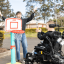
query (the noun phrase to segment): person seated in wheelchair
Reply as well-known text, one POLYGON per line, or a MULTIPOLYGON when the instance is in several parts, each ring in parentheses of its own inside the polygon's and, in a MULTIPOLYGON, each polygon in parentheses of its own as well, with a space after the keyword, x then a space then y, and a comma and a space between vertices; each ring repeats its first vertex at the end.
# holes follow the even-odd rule
POLYGON ((47 36, 51 39, 52 45, 52 47, 56 49, 57 51, 61 50, 61 46, 57 43, 56 44, 56 40, 60 37, 61 37, 61 33, 59 31, 55 31, 54 27, 50 28, 49 26, 50 24, 54 24, 54 22, 52 21, 48 21, 46 24, 46 28, 48 32, 45 33, 41 31, 42 30, 38 28, 37 27, 36 32, 38 32, 37 36, 40 40, 44 40, 42 44, 44 44, 42 45, 49 47, 47 48, 50 52, 51 51, 50 47, 49 42, 45 37, 47 36), (55 35, 56 35, 56 36, 55 37, 55 35), (47 44, 47 45, 46 46, 46 44, 47 44))
MULTIPOLYGON (((54 22, 52 21, 48 21, 46 24, 46 28, 49 33, 53 31, 55 31, 55 29, 54 28, 50 28, 49 26, 50 24, 54 24, 54 22)), ((37 37, 41 40, 43 40, 43 36, 44 32, 41 31, 41 27, 40 29, 38 28, 37 27, 36 32, 38 32, 37 37)))
POLYGON ((43 64, 63 64, 64 62, 64 57, 61 55, 61 45, 58 43, 63 41, 61 41, 57 42, 57 41, 59 38, 60 37, 61 39, 61 33, 59 31, 55 31, 54 27, 53 26, 54 26, 54 22, 52 21, 50 21, 46 23, 46 27, 48 31, 48 32, 45 33, 41 31, 41 28, 40 31, 38 27, 36 30, 37 33, 38 31, 37 37, 41 40, 43 40, 43 43, 36 44, 38 45, 36 47, 35 45, 33 52, 31 53, 27 53, 26 58, 25 62, 26 60, 25 64, 29 64, 30 61, 31 63, 32 64, 35 62, 38 64, 38 63, 43 64), (59 50, 60 52, 60 53, 58 52, 59 50), (52 28, 51 26, 52 25, 52 28))

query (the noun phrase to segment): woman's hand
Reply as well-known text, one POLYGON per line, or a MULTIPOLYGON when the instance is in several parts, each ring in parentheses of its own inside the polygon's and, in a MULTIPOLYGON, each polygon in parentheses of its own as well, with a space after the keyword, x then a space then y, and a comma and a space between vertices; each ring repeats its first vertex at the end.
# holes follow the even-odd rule
POLYGON ((38 8, 34 8, 33 11, 35 12, 37 9, 38 8))

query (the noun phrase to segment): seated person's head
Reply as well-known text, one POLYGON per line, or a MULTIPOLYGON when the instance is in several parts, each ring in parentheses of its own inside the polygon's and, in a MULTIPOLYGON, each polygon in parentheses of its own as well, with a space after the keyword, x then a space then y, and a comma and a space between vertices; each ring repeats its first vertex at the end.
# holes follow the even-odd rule
MULTIPOLYGON (((54 22, 52 21, 48 21, 46 24, 46 29, 49 31, 55 31, 55 29, 54 28, 50 28, 49 26, 50 24, 54 24, 54 22)), ((41 27, 40 29, 38 28, 37 27, 36 32, 41 32, 41 27)))
POLYGON ((54 21, 48 21, 46 24, 46 29, 49 31, 55 31, 54 28, 50 28, 49 26, 50 24, 54 24, 54 21))

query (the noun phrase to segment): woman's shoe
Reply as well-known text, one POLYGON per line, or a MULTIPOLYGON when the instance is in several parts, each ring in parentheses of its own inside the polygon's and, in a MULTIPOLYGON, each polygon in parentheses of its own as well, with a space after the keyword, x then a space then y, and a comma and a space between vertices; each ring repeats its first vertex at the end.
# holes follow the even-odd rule
POLYGON ((19 59, 17 62, 22 63, 19 59))

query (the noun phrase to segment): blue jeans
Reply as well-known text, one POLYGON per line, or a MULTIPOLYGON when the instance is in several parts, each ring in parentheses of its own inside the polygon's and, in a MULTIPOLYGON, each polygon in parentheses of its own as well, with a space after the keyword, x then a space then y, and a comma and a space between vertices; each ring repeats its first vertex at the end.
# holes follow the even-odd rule
POLYGON ((15 38, 16 36, 15 40, 16 52, 16 56, 17 60, 20 60, 20 41, 22 43, 23 51, 23 58, 26 58, 27 50, 27 41, 25 33, 21 34, 15 34, 15 38))

